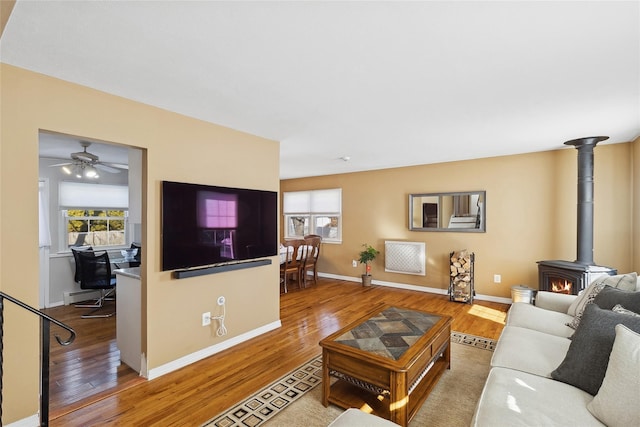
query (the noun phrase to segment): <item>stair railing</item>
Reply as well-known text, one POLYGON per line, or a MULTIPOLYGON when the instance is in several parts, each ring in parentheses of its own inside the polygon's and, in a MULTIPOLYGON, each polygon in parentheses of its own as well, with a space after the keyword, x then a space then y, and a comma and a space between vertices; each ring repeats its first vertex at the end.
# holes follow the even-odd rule
POLYGON ((41 351, 40 382, 40 426, 48 426, 49 418, 49 398, 50 342, 50 330, 51 322, 68 331, 71 335, 66 340, 62 340, 58 335, 54 335, 59 345, 66 346, 70 344, 75 340, 76 334, 72 328, 28 305, 0 291, 0 427, 2 423, 3 365, 3 354, 4 346, 3 342, 4 332, 4 301, 5 299, 35 314, 40 317, 41 351))

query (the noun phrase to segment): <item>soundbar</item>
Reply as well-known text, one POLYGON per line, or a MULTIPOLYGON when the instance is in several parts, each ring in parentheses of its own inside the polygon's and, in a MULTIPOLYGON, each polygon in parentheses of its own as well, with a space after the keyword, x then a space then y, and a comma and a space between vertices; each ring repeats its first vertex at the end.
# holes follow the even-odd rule
POLYGON ((173 279, 180 279, 224 272, 252 268, 272 264, 271 259, 261 259, 259 260, 254 260, 243 262, 211 266, 199 268, 177 270, 173 271, 173 279))

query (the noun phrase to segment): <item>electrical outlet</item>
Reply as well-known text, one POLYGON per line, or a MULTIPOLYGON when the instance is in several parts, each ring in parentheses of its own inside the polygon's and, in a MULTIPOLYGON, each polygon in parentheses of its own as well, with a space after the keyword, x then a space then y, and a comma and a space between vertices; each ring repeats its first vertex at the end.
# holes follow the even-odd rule
POLYGON ((207 326, 211 324, 211 313, 209 312, 207 312, 202 314, 202 326, 207 326))
POLYGON ((501 275, 497 274, 494 274, 494 283, 501 283, 501 275))
POLYGON ((357 268, 358 264, 357 260, 352 260, 352 267, 357 268))

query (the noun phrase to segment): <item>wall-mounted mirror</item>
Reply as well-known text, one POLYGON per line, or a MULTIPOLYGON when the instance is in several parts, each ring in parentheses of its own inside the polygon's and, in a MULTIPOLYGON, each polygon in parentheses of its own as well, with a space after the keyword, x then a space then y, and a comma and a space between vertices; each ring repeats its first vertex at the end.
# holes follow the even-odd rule
POLYGON ((469 192, 409 194, 409 229, 413 231, 444 231, 467 232, 485 232, 486 214, 486 191, 471 191, 469 192))

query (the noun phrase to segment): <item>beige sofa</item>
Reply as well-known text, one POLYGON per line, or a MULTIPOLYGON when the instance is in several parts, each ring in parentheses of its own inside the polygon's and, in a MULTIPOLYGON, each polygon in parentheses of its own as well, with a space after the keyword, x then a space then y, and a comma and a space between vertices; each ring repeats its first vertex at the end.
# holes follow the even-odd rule
POLYGON ((607 296, 633 298, 636 305, 640 293, 640 286, 636 273, 595 280, 580 297, 547 292, 538 292, 534 305, 519 302, 512 305, 491 362, 491 370, 478 403, 471 425, 480 427, 513 426, 573 426, 640 425, 640 411, 637 405, 640 388, 640 335, 632 336, 640 331, 640 318, 616 306, 617 311, 602 309, 594 303, 600 298, 605 301, 607 296), (625 368, 630 381, 626 383, 630 396, 619 397, 620 391, 612 390, 618 388, 620 380, 607 371, 609 357, 614 360, 612 347, 605 351, 610 340, 615 341, 616 361, 621 353, 624 364, 631 358, 631 365, 625 368), (606 375, 599 385, 585 385, 580 381, 592 379, 592 366, 583 365, 599 358, 604 361, 606 375), (625 316, 622 321, 633 330, 629 339, 626 329, 615 326, 620 321, 618 316, 625 316), (590 336, 600 336, 600 329, 607 338, 599 348, 600 339, 589 342, 590 336), (576 329, 566 326, 577 318, 581 320, 576 329), (631 355, 628 345, 635 345, 638 351, 631 355), (605 316, 608 320, 601 324, 598 316, 605 316), (607 353, 597 357, 589 354, 593 352, 607 353), (624 411, 619 407, 609 408, 621 404, 624 411), (598 328, 596 333, 588 328, 598 328), (578 361, 584 356, 588 361, 578 361), (614 326, 598 326, 606 323, 614 326), (612 339, 610 328, 614 328, 612 339))

